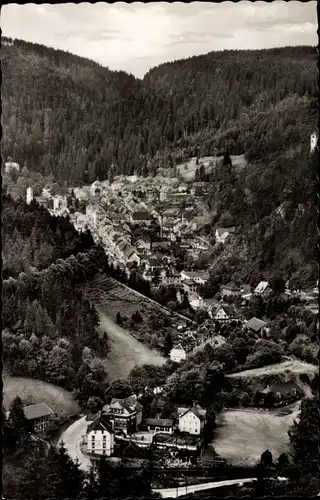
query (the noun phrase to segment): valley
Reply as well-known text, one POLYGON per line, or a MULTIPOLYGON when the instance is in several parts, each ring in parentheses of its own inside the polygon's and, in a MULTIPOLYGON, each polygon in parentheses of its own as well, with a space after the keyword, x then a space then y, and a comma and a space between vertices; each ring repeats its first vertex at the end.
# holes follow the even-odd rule
POLYGON ((255 50, 222 50, 152 67, 142 78, 108 68, 85 58, 37 44, 3 37, 1 59, 3 78, 2 256, 3 266, 3 403, 6 499, 16 500, 46 500, 48 496, 63 500, 70 487, 70 500, 126 497, 183 496, 181 486, 193 492, 224 486, 226 495, 313 494, 319 490, 317 457, 319 414, 318 410, 319 304, 315 187, 318 158, 316 53, 314 47, 305 46, 255 50), (204 487, 195 481, 212 480, 217 470, 217 480, 204 487), (150 476, 150 466, 159 473, 159 481, 150 476), (207 471, 196 478, 196 468, 207 471))

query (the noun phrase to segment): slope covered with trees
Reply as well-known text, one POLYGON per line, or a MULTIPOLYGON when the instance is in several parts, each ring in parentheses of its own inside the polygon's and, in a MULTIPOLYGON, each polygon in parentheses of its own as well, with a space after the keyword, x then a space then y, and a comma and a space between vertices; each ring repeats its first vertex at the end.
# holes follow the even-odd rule
POLYGON ((309 137, 317 125, 317 52, 313 47, 292 47, 254 51, 222 51, 164 64, 152 69, 140 80, 123 72, 113 72, 89 60, 39 45, 5 39, 2 54, 3 84, 3 154, 47 178, 49 176, 73 185, 88 177, 89 181, 108 178, 121 173, 153 174, 159 166, 168 167, 193 155, 212 154, 215 149, 233 154, 246 153, 247 167, 238 170, 221 165, 209 176, 210 186, 207 204, 213 219, 206 229, 212 233, 216 226, 235 225, 239 231, 234 245, 220 256, 214 255, 216 280, 256 281, 270 279, 275 269, 286 279, 293 276, 303 283, 314 283, 316 274, 315 235, 315 177, 318 155, 309 156, 309 137))
POLYGON ((316 50, 310 47, 287 48, 257 51, 230 51, 216 52, 162 65, 149 71, 142 81, 122 72, 113 72, 91 61, 42 46, 17 40, 3 39, 2 62, 3 129, 4 135, 3 153, 12 157, 22 165, 27 162, 29 170, 38 170, 45 174, 53 173, 59 179, 74 183, 81 179, 87 167, 90 179, 106 178, 117 173, 152 172, 157 166, 173 165, 175 160, 190 156, 199 151, 203 154, 212 154, 214 148, 225 149, 234 154, 247 153, 249 159, 257 159, 286 150, 297 144, 307 145, 310 134, 316 124, 317 102, 317 83, 316 50))

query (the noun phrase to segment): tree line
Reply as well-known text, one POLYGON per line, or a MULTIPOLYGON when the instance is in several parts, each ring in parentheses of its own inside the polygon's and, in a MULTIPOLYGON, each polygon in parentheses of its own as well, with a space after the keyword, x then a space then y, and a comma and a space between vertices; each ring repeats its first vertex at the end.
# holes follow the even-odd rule
POLYGON ((316 67, 316 50, 311 47, 289 47, 276 50, 214 52, 153 68, 142 81, 124 72, 113 72, 91 61, 35 44, 14 40, 12 46, 4 45, 2 61, 3 73, 3 120, 4 136, 3 153, 12 157, 22 165, 26 161, 30 169, 46 174, 52 173, 57 179, 73 183, 79 182, 87 171, 91 181, 97 177, 103 179, 122 173, 153 173, 158 166, 174 166, 176 161, 198 154, 213 154, 214 147, 235 154, 247 153, 249 160, 262 158, 289 148, 302 139, 303 144, 307 144, 311 132, 316 123, 317 72, 316 67), (29 71, 29 56, 33 57, 33 72, 29 71))

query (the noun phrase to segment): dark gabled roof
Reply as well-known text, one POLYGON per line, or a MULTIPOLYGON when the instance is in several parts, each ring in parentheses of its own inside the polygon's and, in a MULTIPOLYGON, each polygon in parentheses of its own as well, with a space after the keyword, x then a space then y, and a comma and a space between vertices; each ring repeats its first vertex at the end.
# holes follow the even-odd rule
POLYGON ((224 288, 231 291, 240 291, 240 287, 235 285, 236 284, 231 283, 227 285, 221 285, 221 288, 224 288))
POLYGON ((112 397, 111 403, 105 407, 108 411, 110 406, 112 406, 116 404, 125 409, 128 413, 132 413, 135 411, 140 411, 144 408, 143 407, 136 398, 133 395, 123 399, 113 398, 112 397))
POLYGON ((133 255, 136 251, 135 248, 130 245, 127 245, 127 246, 123 248, 123 251, 122 249, 124 255, 128 258, 133 255))
POLYGON ((250 320, 246 322, 245 326, 250 329, 256 332, 257 332, 267 325, 267 323, 255 317, 254 317, 250 319, 250 320))
POLYGON ((27 419, 28 420, 32 420, 46 416, 53 415, 54 413, 52 409, 48 407, 47 403, 41 402, 43 403, 39 403, 30 405, 23 407, 24 414, 27 419))
POLYGON ((236 317, 237 315, 237 314, 233 306, 229 305, 222 305, 223 310, 226 312, 229 317, 236 317))
POLYGON ((88 425, 87 430, 87 434, 88 434, 92 431, 98 430, 105 431, 111 433, 113 432, 112 425, 110 421, 106 415, 102 414, 101 414, 90 424, 88 425))
POLYGON ((138 211, 132 214, 133 221, 134 220, 152 220, 153 218, 151 214, 149 212, 145 211, 138 211))
POLYGON ((146 425, 152 426, 165 427, 172 427, 173 425, 173 420, 171 419, 161 419, 153 418, 149 418, 147 419, 146 420, 146 425))

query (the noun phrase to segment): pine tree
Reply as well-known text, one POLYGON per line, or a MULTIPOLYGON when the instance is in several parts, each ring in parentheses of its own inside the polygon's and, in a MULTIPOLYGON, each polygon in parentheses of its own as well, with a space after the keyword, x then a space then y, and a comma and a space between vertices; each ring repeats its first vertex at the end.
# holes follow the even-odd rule
POLYGON ((293 480, 298 494, 308 492, 309 495, 318 495, 320 486, 319 481, 319 457, 320 423, 319 400, 318 396, 308 399, 303 399, 301 403, 300 418, 294 423, 293 427, 289 432, 290 442, 292 447, 293 475, 293 480))
POLYGON ((172 337, 170 333, 171 332, 168 332, 165 337, 164 340, 164 346, 163 348, 165 356, 168 356, 173 347, 173 342, 172 337))

